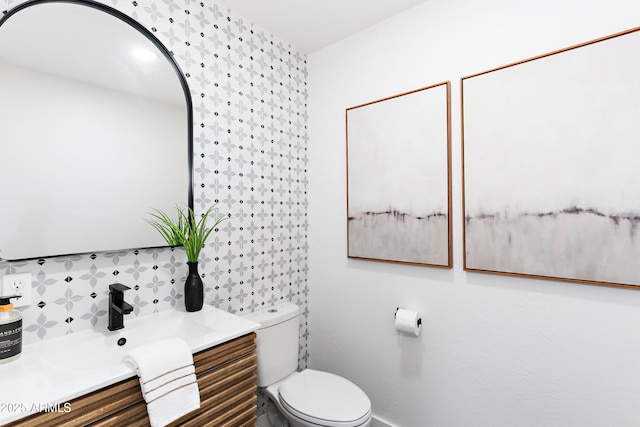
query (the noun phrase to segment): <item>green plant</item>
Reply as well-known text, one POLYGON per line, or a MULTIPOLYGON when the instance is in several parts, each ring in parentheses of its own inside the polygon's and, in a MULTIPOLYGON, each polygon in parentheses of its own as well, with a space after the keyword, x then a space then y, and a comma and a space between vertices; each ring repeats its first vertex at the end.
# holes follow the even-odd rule
POLYGON ((182 246, 184 247, 188 262, 197 262, 199 258, 199 254, 211 232, 223 221, 230 218, 227 216, 221 216, 217 218, 212 226, 207 226, 207 221, 210 215, 217 212, 214 205, 205 211, 196 222, 196 214, 190 207, 184 208, 176 206, 177 213, 177 217, 173 219, 163 211, 155 209, 150 215, 155 219, 146 219, 146 221, 158 230, 166 242, 171 246, 182 246))

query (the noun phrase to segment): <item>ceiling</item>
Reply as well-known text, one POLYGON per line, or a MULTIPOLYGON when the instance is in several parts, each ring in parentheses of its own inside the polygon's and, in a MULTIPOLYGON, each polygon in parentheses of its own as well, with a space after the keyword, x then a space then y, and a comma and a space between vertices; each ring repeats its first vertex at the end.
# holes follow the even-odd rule
POLYGON ((378 22, 429 0, 218 0, 218 2, 262 28, 290 43, 306 53, 311 53, 358 32, 378 22))

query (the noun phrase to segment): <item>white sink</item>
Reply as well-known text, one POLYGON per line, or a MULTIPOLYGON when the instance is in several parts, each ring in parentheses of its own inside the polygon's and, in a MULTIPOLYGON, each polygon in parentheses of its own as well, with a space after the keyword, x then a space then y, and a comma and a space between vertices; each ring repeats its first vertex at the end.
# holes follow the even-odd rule
POLYGON ((142 345, 167 338, 182 338, 194 353, 223 343, 252 332, 259 328, 258 323, 207 305, 200 311, 190 314, 183 309, 175 309, 140 317, 124 316, 124 329, 112 332, 107 330, 106 319, 96 328, 23 346, 21 358, 6 364, 0 364, 0 376, 2 383, 0 390, 0 402, 19 402, 18 410, 12 412, 0 411, 0 425, 27 415, 42 405, 53 402, 64 402, 136 375, 135 370, 123 361, 128 351, 142 345), (122 338, 126 341, 122 346, 117 344, 122 338))
POLYGON ((189 345, 193 352, 203 349, 224 341, 228 335, 225 326, 233 321, 234 325, 244 319, 205 305, 202 311, 191 313, 185 311, 171 310, 141 317, 134 317, 125 316, 123 329, 111 332, 105 327, 78 332, 58 338, 44 341, 42 345, 42 351, 39 356, 41 361, 53 368, 62 369, 70 373, 88 373, 110 368, 114 365, 122 364, 127 353, 134 348, 156 341, 169 338, 181 338, 189 345))

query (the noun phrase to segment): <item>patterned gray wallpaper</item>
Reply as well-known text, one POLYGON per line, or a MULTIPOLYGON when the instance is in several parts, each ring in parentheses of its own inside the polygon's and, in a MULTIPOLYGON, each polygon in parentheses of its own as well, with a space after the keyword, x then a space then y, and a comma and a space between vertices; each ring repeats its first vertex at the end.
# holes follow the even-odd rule
MULTIPOLYGON (((137 0, 133 1, 112 0, 103 2, 121 11, 145 25, 171 52, 187 77, 193 99, 194 129, 194 202, 197 213, 218 202, 220 213, 231 212, 232 220, 223 223, 201 255, 200 269, 206 288, 205 303, 234 313, 286 300, 296 303, 303 309, 300 362, 304 368, 307 360, 307 172, 307 76, 305 55, 229 10, 210 1, 137 0)), ((20 309, 24 316, 24 344, 94 327, 106 327, 108 285, 117 281, 132 287, 126 298, 134 307, 134 316, 145 315, 183 305, 183 285, 187 270, 185 253, 180 249, 144 250, 63 257, 0 264, 0 274, 32 272, 33 306, 20 309)), ((22 0, 1 0, 2 11, 19 5, 22 0)))

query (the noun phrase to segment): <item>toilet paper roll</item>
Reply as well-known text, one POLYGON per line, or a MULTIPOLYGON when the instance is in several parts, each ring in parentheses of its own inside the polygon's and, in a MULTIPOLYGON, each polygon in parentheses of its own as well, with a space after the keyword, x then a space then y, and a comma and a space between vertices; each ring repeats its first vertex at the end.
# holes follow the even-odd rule
POLYGON ((395 327, 397 331, 407 334, 412 335, 417 337, 420 334, 422 321, 420 313, 418 312, 401 308, 398 308, 396 312, 395 319, 395 327))

